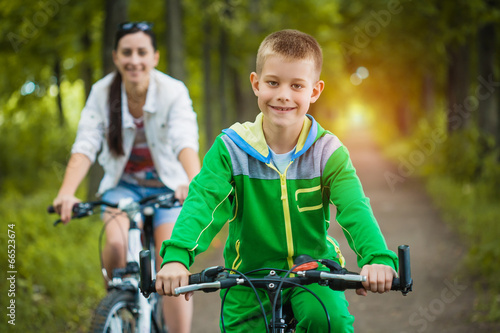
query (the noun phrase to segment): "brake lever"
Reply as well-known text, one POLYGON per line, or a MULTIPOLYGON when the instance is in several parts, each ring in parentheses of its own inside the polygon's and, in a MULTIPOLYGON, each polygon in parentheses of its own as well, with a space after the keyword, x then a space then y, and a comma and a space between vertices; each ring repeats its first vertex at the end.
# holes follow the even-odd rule
POLYGON ((341 266, 338 262, 328 259, 320 259, 319 262, 326 266, 328 268, 329 268, 331 273, 340 274, 345 274, 349 272, 341 266))

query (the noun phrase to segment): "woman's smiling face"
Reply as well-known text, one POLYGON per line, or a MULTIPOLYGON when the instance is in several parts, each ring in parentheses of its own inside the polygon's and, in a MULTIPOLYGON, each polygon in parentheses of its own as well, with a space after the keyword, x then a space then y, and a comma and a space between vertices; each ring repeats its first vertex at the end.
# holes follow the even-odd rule
POLYGON ((159 58, 159 53, 153 48, 151 37, 143 32, 141 31, 124 35, 119 41, 116 49, 113 53, 113 60, 125 83, 141 83, 148 82, 150 71, 157 66, 159 58))

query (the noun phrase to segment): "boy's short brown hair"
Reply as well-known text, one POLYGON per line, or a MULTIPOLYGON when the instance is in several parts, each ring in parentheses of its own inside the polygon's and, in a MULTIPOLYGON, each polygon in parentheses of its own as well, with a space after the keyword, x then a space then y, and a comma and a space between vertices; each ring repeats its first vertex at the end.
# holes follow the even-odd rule
POLYGON ((296 60, 309 59, 314 62, 317 75, 317 79, 319 79, 322 66, 322 51, 320 46, 314 37, 300 31, 291 29, 280 30, 269 35, 262 41, 257 53, 256 70, 257 74, 261 73, 264 64, 268 56, 273 55, 283 56, 286 59, 296 60))

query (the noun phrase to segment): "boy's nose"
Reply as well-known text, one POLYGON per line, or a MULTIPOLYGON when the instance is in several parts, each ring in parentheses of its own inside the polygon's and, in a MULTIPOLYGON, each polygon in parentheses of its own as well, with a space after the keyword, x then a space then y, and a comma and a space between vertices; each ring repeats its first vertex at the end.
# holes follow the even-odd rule
POLYGON ((282 87, 284 88, 279 89, 277 96, 277 99, 280 101, 288 101, 290 98, 290 93, 288 89, 285 88, 287 87, 282 87))

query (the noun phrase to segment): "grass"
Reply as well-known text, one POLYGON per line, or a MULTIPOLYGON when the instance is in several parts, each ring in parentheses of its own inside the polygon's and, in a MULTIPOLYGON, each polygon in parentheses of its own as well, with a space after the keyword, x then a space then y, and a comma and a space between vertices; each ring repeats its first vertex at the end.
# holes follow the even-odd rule
MULTIPOLYGON (((15 232, 15 296, 5 297, 9 288, 5 279, 1 279, 0 286, 3 295, 0 299, 1 308, 5 309, 12 298, 15 302, 16 308, 15 329, 20 332, 86 332, 92 316, 92 310, 105 293, 101 276, 98 252, 98 237, 101 225, 98 219, 91 218, 72 222, 65 226, 53 227, 53 221, 57 218, 46 213, 46 207, 52 202, 53 196, 49 191, 42 191, 29 195, 3 195, 0 199, 0 210, 2 214, 4 230, 0 235, 3 244, 7 244, 7 225, 13 225, 15 232)), ((3 319, 0 323, 0 331, 5 332, 14 327, 3 319)), ((0 258, 1 263, 7 262, 6 251, 1 251, 0 258)))
POLYGON ((453 179, 442 176, 428 176, 427 181, 427 189, 437 207, 439 208, 445 221, 454 227, 462 237, 468 240, 469 247, 465 261, 468 271, 476 282, 476 290, 478 298, 475 304, 476 312, 473 316, 474 320, 500 322, 500 283, 497 278, 500 273, 500 267, 497 262, 500 257, 500 248, 497 243, 500 236, 500 207, 488 198, 481 194, 481 185, 465 184, 459 184, 453 179))

